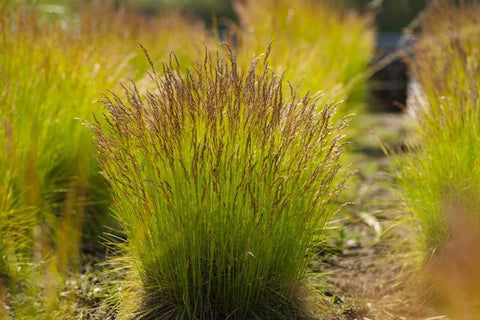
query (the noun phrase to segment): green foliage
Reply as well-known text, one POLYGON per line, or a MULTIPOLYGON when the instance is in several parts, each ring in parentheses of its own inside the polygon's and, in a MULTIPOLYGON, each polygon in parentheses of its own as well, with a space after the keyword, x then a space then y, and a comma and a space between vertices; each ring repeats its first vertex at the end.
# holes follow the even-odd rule
POLYGON ((105 59, 84 42, 76 40, 74 35, 60 29, 58 25, 39 19, 34 7, 18 5, 13 6, 3 5, 0 9, 1 13, 0 24, 0 76, 4 82, 0 89, 1 138, 0 173, 4 177, 0 205, 0 241, 5 249, 2 259, 6 280, 3 284, 9 296, 8 305, 14 318, 40 318, 51 313, 57 299, 54 292, 61 283, 57 273, 64 273, 68 268, 77 266, 79 262, 79 247, 84 216, 97 214, 108 200, 104 182, 99 178, 96 163, 92 155, 94 151, 89 130, 83 127, 77 118, 89 117, 95 108, 92 102, 100 87, 109 86, 119 80, 115 71, 118 61, 105 59), (101 64, 106 68, 103 74, 100 69, 101 64))
POLYGON ((478 26, 480 22, 480 5, 464 3, 458 7, 448 0, 431 6, 425 14, 422 33, 415 48, 415 57, 411 63, 413 74, 421 86, 423 92, 418 98, 414 109, 417 118, 418 146, 411 148, 400 164, 400 181, 409 208, 415 216, 424 246, 428 252, 432 252, 450 238, 451 222, 457 219, 453 214, 458 211, 467 212, 478 228, 480 205, 476 197, 480 191, 480 131, 479 127, 480 115, 480 101, 478 94, 480 87, 480 45, 478 41, 478 26))
POLYGON ((238 32, 240 62, 247 66, 253 53, 260 54, 269 43, 273 41, 270 63, 277 73, 285 72, 285 78, 295 83, 300 83, 300 92, 322 92, 325 96, 325 101, 338 100, 348 100, 340 109, 341 114, 351 113, 362 104, 366 78, 365 71, 373 57, 374 49, 374 34, 370 15, 359 15, 353 12, 346 12, 337 5, 331 4, 327 1, 305 0, 292 1, 286 0, 268 0, 264 1, 246 0, 237 4, 237 11, 240 18, 240 28, 238 32))
POLYGON ((0 104, 0 198, 0 300, 4 291, 9 300, 5 302, 14 318, 20 319, 50 317, 60 308, 58 293, 64 284, 67 271, 76 269, 80 262, 80 243, 97 244, 106 224, 112 226, 113 222, 108 213, 110 198, 107 184, 99 173, 91 131, 82 124, 80 119, 90 120, 100 105, 94 101, 101 97, 99 92, 118 85, 121 80, 142 78, 148 64, 136 57, 141 54, 136 41, 144 41, 159 57, 167 57, 171 49, 182 51, 181 60, 187 62, 204 50, 206 35, 201 25, 194 25, 181 17, 173 15, 150 20, 124 8, 117 10, 110 3, 86 5, 70 16, 71 20, 66 24, 63 16, 45 16, 44 7, 8 1, 0 5, 0 104))
POLYGON ((140 93, 134 85, 126 89, 127 101, 115 96, 104 99, 107 126, 98 124, 95 128, 104 175, 111 184, 114 197, 114 213, 123 226, 128 241, 120 247, 125 255, 120 264, 130 272, 121 299, 121 318, 150 319, 294 319, 293 297, 296 287, 303 278, 310 255, 309 249, 315 236, 323 235, 325 223, 338 208, 337 197, 347 176, 339 162, 343 147, 341 132, 346 123, 333 124, 334 106, 319 107, 309 96, 284 99, 282 91, 283 78, 275 75, 264 61, 254 60, 248 72, 239 67, 233 53, 228 59, 207 53, 203 63, 197 64, 183 75, 175 58, 162 67, 163 78, 153 72, 154 91, 140 93))
MULTIPOLYGON (((84 204, 93 203, 87 206, 92 209, 106 199, 104 184, 96 177, 98 169, 92 156, 93 150, 89 131, 81 125, 78 118, 89 118, 95 109, 93 102, 99 87, 109 86, 118 80, 117 61, 103 57, 82 41, 76 41, 74 36, 60 30, 55 31, 56 25, 42 22, 38 20, 34 9, 27 7, 12 9, 5 6, 2 10, 2 20, 1 29, 4 36, 1 44, 0 73, 5 82, 1 89, 2 102, 0 106, 7 145, 2 157, 9 165, 2 174, 11 177, 8 184, 12 204, 18 209, 31 208, 34 213, 36 222, 31 226, 30 235, 31 248, 25 255, 32 255, 33 245, 39 239, 34 239, 33 228, 37 225, 43 225, 42 229, 48 239, 51 233, 62 229, 62 224, 54 218, 62 216, 72 224, 81 223, 82 216, 87 209, 84 204), (100 66, 104 67, 106 72, 101 73, 100 66)), ((39 248, 52 245, 37 243, 39 248)), ((75 236, 70 234, 73 246, 75 236)))

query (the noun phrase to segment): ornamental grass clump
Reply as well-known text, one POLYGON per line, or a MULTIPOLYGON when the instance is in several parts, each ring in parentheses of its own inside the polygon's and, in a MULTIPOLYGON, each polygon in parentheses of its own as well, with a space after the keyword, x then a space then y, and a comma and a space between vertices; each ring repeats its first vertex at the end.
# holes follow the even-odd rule
POLYGON ((273 40, 273 47, 270 56, 270 65, 278 73, 286 72, 286 79, 298 83, 300 92, 323 92, 326 101, 337 100, 348 100, 339 110, 342 114, 350 113, 363 104, 364 94, 367 77, 366 71, 374 56, 375 36, 371 14, 360 14, 343 9, 340 5, 323 0, 266 0, 262 1, 250 0, 240 0, 235 3, 241 26, 237 31, 239 61, 247 67, 253 51, 258 54, 273 40))
POLYGON ((452 203, 462 203, 462 209, 472 213, 480 212, 480 204, 475 196, 480 190, 480 168, 478 160, 480 155, 480 130, 478 124, 480 120, 480 99, 478 95, 480 88, 480 43, 478 39, 480 32, 480 8, 479 4, 463 2, 459 7, 449 0, 432 5, 425 14, 422 32, 416 45, 414 59, 409 62, 414 78, 418 81, 422 91, 413 107, 416 117, 418 146, 410 148, 410 153, 406 155, 401 173, 405 195, 410 208, 420 223, 420 230, 426 249, 432 251, 448 237, 446 210, 452 203))
POLYGON ((133 85, 125 88, 126 100, 114 95, 105 98, 106 124, 94 126, 99 148, 99 158, 104 175, 112 187, 114 206, 113 212, 124 228, 127 241, 120 245, 124 255, 119 266, 127 270, 120 300, 120 319, 295 319, 293 304, 295 290, 304 276, 312 254, 309 250, 314 237, 323 235, 325 224, 338 208, 337 197, 348 174, 338 162, 343 150, 342 130, 347 122, 332 123, 335 106, 317 106, 315 98, 308 96, 297 97, 293 91, 287 100, 282 91, 283 77, 272 72, 265 60, 255 59, 248 70, 241 70, 233 53, 228 55, 206 53, 204 61, 183 73, 174 56, 162 68, 162 77, 153 69, 151 80, 157 89, 142 93, 133 85))
POLYGON ((480 239, 480 202, 478 198, 480 191, 480 98, 478 94, 480 90, 480 7, 478 3, 463 2, 456 6, 452 0, 432 4, 425 14, 422 31, 415 46, 415 54, 410 66, 415 79, 419 82, 422 92, 417 98, 414 108, 418 145, 409 147, 409 152, 399 159, 399 180, 407 208, 418 231, 421 257, 427 269, 427 274, 436 293, 442 307, 446 307, 456 320, 479 313, 480 283, 478 272, 480 265, 480 257, 475 242, 467 239, 480 239))

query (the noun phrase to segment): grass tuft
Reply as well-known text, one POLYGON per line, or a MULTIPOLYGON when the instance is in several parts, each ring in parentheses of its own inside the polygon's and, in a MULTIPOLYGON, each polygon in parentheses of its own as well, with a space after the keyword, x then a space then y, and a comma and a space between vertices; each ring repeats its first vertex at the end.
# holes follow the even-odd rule
POLYGON ((298 97, 294 91, 287 100, 282 91, 283 77, 273 74, 266 61, 268 57, 254 59, 248 71, 241 70, 233 53, 227 51, 227 56, 207 52, 204 61, 183 72, 175 56, 162 66, 162 76, 152 71, 151 80, 157 89, 140 93, 135 84, 125 88, 126 101, 115 94, 104 98, 106 125, 94 125, 104 175, 112 186, 115 215, 124 228, 128 241, 119 248, 125 253, 121 263, 128 273, 120 299, 121 318, 154 319, 295 319, 294 297, 297 286, 304 276, 311 255, 310 248, 314 237, 324 234, 325 223, 340 206, 336 200, 348 175, 339 162, 343 147, 342 131, 348 121, 332 122, 335 106, 319 107, 310 95, 298 97))
POLYGON ((466 319, 479 312, 480 288, 478 278, 472 270, 478 270, 480 258, 477 250, 465 246, 473 246, 480 233, 480 203, 477 197, 480 192, 480 100, 478 94, 480 90, 480 45, 478 38, 480 31, 480 6, 476 2, 462 1, 459 5, 452 1, 433 2, 424 15, 422 32, 415 47, 415 55, 410 64, 413 74, 421 89, 414 106, 418 145, 409 147, 408 152, 399 161, 399 180, 407 208, 412 215, 413 224, 417 230, 428 281, 435 293, 434 297, 440 301, 441 307, 455 319, 466 319))

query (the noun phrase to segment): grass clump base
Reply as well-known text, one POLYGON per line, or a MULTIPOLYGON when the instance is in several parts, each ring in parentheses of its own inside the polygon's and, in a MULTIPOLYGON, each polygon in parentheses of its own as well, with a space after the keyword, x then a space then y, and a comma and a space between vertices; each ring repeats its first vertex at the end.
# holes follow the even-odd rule
POLYGON ((93 129, 96 133, 103 173, 112 186, 115 215, 124 227, 127 242, 120 246, 124 256, 120 260, 127 274, 120 300, 120 319, 295 319, 294 297, 295 290, 305 274, 311 255, 309 249, 314 238, 323 235, 325 223, 338 208, 337 197, 348 174, 338 163, 343 147, 341 132, 347 121, 333 123, 334 106, 318 107, 314 98, 307 96, 297 98, 293 91, 289 100, 283 100, 282 77, 272 73, 265 60, 255 59, 246 73, 238 67, 235 56, 228 52, 228 58, 207 52, 204 61, 183 73, 174 56, 163 68, 161 78, 153 69, 152 80, 157 90, 140 94, 135 86, 126 89, 126 101, 114 95, 105 99, 106 125, 97 124, 93 129))

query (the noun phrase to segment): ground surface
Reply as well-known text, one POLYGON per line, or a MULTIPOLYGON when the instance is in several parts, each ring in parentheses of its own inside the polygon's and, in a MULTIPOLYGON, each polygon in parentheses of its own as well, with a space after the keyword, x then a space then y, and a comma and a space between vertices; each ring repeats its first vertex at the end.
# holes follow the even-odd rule
POLYGON ((421 290, 418 286, 411 263, 413 239, 414 235, 399 204, 400 199, 391 170, 390 160, 382 149, 398 152, 404 148, 408 137, 409 117, 399 113, 386 114, 380 113, 358 117, 354 124, 362 134, 355 137, 351 148, 355 151, 350 156, 358 171, 346 196, 353 204, 345 208, 336 223, 341 234, 336 253, 314 262, 315 269, 320 271, 331 270, 327 280, 329 291, 327 295, 329 310, 322 315, 318 315, 317 319, 353 320, 423 319, 447 319, 426 307, 421 298, 421 290))

